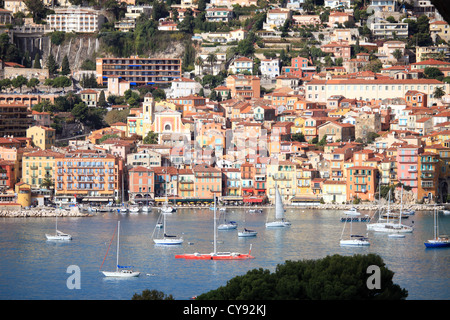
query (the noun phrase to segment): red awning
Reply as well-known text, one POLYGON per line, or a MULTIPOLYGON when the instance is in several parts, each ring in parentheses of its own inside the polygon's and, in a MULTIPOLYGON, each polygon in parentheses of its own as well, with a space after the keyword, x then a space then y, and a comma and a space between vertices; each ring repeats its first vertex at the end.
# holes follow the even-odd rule
POLYGON ((255 197, 250 198, 246 198, 244 197, 243 201, 246 202, 257 203, 261 203, 263 200, 263 198, 253 198, 255 197))

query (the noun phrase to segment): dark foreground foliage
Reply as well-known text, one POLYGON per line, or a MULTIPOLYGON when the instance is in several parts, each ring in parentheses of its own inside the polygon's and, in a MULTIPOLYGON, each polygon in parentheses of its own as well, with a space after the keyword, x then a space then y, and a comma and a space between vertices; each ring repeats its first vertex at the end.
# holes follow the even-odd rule
POLYGON ((333 300, 404 300, 408 295, 407 290, 403 289, 392 281, 394 273, 386 268, 382 258, 375 254, 347 256, 335 255, 316 260, 288 261, 277 266, 276 271, 272 273, 261 268, 248 271, 245 275, 235 277, 228 281, 226 285, 198 296, 198 300, 333 300), (366 283, 373 273, 368 271, 368 266, 378 265, 380 272, 380 289, 370 289, 366 283))

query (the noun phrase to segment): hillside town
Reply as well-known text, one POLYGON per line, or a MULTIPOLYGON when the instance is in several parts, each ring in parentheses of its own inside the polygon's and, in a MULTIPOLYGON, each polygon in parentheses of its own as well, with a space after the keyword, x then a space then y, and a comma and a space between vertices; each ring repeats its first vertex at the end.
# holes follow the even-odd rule
POLYGON ((4 0, 4 8, 0 10, 0 50, 2 62, 0 76, 0 211, 39 206, 150 204, 157 206, 168 200, 177 206, 210 205, 216 196, 223 205, 269 205, 274 203, 277 187, 285 204, 295 206, 372 203, 389 196, 399 198, 399 190, 403 190, 403 202, 411 204, 450 202, 450 24, 429 0, 297 0, 279 1, 251 0, 169 1, 127 0, 122 2, 13 0, 4 0))

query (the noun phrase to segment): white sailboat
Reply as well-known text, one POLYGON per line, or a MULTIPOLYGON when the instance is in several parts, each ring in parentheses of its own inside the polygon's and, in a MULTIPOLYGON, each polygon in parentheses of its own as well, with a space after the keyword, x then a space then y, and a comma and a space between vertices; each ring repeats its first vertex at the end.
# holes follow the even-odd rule
POLYGON ((237 229, 238 224, 234 221, 227 221, 225 218, 226 213, 224 213, 220 215, 224 217, 223 222, 218 225, 218 230, 230 230, 237 229))
POLYGON ((402 224, 401 223, 401 214, 398 220, 398 223, 394 221, 389 221, 389 217, 391 216, 390 211, 390 192, 389 190, 388 204, 388 208, 386 214, 387 217, 386 221, 382 221, 385 220, 381 218, 381 211, 379 214, 379 221, 376 223, 368 224, 366 229, 378 232, 391 233, 409 233, 413 232, 413 227, 402 224))
POLYGON ((343 230, 342 230, 340 242, 340 246, 369 246, 370 244, 368 238, 360 235, 354 235, 352 232, 352 220, 350 220, 350 239, 343 239, 343 235, 345 230, 346 225, 346 221, 344 224, 343 230))
POLYGON ((273 227, 288 227, 291 225, 290 221, 286 220, 284 216, 285 210, 282 201, 281 196, 277 187, 276 185, 275 206, 275 220, 271 221, 266 221, 266 227, 270 228, 273 227))
POLYGON ((161 214, 158 220, 153 233, 152 236, 154 243, 160 245, 178 245, 183 243, 183 238, 175 235, 168 235, 166 232, 166 215, 162 213, 161 214), (161 229, 161 226, 163 230, 163 236, 158 238, 155 238, 154 236, 156 229, 161 229), (161 219, 163 219, 162 225, 161 224, 161 219))
MULTIPOLYGON (((116 264, 116 270, 114 271, 101 271, 105 277, 116 277, 121 278, 138 277, 141 273, 136 271, 131 270, 129 266, 120 266, 119 263, 119 255, 120 233, 120 221, 118 221, 117 232, 117 243, 116 264)), ((108 252, 107 250, 107 252, 100 268, 100 270, 102 266, 108 252)))
POLYGON ((56 216, 55 223, 55 233, 54 235, 46 234, 47 241, 48 240, 72 240, 72 236, 69 234, 64 233, 58 230, 57 223, 57 218, 56 216))
MULTIPOLYGON (((244 227, 244 229, 243 230, 238 232, 238 237, 255 237, 257 234, 257 232, 253 230, 248 229, 244 227)), ((244 223, 245 225, 245 221, 244 219, 244 223)))
MULTIPOLYGON (((162 213, 167 214, 171 213, 176 212, 176 208, 172 206, 170 206, 168 202, 167 189, 167 176, 165 180, 166 180, 165 197, 165 201, 163 205, 160 209, 162 213)), ((166 168, 166 174, 167 172, 167 166, 166 168)))
POLYGON ((133 206, 131 207, 130 208, 130 213, 135 214, 139 213, 140 209, 138 206, 133 206))

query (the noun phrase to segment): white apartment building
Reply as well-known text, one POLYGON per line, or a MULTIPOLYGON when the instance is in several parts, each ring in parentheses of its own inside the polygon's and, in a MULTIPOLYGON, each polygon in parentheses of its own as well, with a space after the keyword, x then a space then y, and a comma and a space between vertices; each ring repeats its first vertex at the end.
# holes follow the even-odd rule
POLYGON ((353 1, 351 0, 325 0, 324 3, 324 7, 328 7, 332 9, 341 8, 349 9, 353 5, 353 1))
POLYGON ((349 79, 343 80, 339 79, 322 80, 315 79, 305 84, 305 98, 310 101, 315 102, 321 102, 326 103, 329 97, 336 95, 341 95, 349 99, 354 99, 370 101, 371 100, 379 100, 397 98, 404 98, 407 91, 412 90, 416 90, 427 94, 429 98, 433 98, 433 93, 436 87, 442 87, 446 93, 450 91, 450 85, 434 79, 404 79, 400 80, 394 79, 379 79, 371 80, 349 79))
POLYGON ((273 79, 278 76, 280 75, 280 66, 279 59, 263 59, 265 60, 261 60, 260 65, 261 76, 262 78, 273 79))
POLYGON ((105 17, 99 13, 99 11, 93 9, 87 8, 70 7, 70 8, 54 8, 55 14, 47 15, 47 23, 52 31, 58 31, 69 32, 90 33, 97 32, 105 21, 105 17))
POLYGON ((173 98, 184 97, 197 94, 200 91, 201 87, 200 83, 199 83, 194 80, 182 77, 179 78, 172 81, 170 90, 168 90, 167 95, 168 98, 173 98))
POLYGON ((376 39, 392 38, 395 36, 398 38, 408 38, 408 23, 392 23, 385 21, 381 22, 374 22, 370 24, 369 29, 371 30, 374 37, 376 39))

